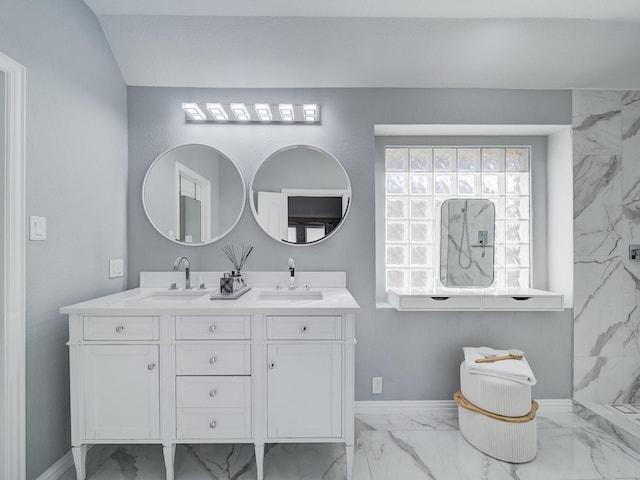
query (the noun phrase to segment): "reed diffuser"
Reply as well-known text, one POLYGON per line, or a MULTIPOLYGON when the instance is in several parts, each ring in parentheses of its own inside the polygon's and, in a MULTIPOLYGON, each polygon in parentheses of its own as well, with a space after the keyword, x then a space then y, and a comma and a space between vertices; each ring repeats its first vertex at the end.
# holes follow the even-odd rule
POLYGON ((244 242, 238 256, 234 246, 226 245, 222 248, 222 250, 232 263, 234 270, 232 270, 231 275, 234 280, 234 291, 245 286, 245 282, 241 272, 246 261, 253 249, 253 246, 249 245, 245 246, 244 242))

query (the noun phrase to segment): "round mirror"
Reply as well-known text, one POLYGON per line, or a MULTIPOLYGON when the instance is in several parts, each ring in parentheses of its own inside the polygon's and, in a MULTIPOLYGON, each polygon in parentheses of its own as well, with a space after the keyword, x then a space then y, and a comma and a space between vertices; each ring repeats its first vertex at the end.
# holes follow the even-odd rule
POLYGON ((246 196, 245 183, 239 170, 230 158, 214 148, 204 145, 190 144, 172 148, 158 157, 149 168, 144 179, 142 190, 143 205, 148 218, 159 233, 177 243, 189 245, 205 245, 222 238, 237 224, 244 209, 246 196))
POLYGON ((347 214, 351 198, 351 185, 346 172, 343 167, 333 156, 322 150, 311 146, 297 145, 284 148, 274 153, 264 160, 255 173, 251 186, 250 202, 253 214, 261 228, 273 238, 288 244, 305 245, 319 242, 330 236, 343 222, 347 214))

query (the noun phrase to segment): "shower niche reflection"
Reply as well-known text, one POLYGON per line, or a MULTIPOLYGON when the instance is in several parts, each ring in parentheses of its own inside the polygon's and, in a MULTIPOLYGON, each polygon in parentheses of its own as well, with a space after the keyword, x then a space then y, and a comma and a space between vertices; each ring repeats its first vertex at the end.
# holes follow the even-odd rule
POLYGON ((492 285, 494 278, 494 247, 495 225, 495 206, 491 200, 467 198, 446 199, 442 204, 441 217, 440 279, 445 287, 468 287, 485 288, 492 285))

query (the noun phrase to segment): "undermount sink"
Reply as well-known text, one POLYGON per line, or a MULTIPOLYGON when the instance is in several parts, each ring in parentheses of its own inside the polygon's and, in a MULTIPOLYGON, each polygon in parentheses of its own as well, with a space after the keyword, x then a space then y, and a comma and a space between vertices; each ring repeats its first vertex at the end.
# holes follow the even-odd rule
POLYGON ((137 302, 148 302, 153 303, 164 302, 187 301, 196 300, 203 297, 208 292, 204 291, 194 290, 193 291, 187 290, 166 290, 162 291, 158 291, 152 292, 139 298, 137 302))
POLYGON ((263 300, 323 300, 323 293, 319 290, 310 290, 302 289, 300 290, 267 290, 261 292, 259 298, 263 300))

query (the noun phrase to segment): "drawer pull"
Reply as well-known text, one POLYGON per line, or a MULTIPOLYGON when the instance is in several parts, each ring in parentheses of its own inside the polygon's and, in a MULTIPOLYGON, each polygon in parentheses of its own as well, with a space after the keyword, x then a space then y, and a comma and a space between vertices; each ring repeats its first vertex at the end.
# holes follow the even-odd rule
POLYGON ((209 424, 211 425, 209 425, 211 429, 215 429, 217 425, 216 421, 214 420, 209 424))
POLYGON ((274 369, 275 367, 275 362, 271 362, 268 364, 268 368, 270 369, 274 369))
POLYGON ((216 360, 215 356, 211 356, 209 360, 209 363, 213 365, 214 363, 215 365, 216 360))
POLYGON ((215 332, 216 328, 215 324, 212 324, 209 328, 209 332, 215 332))
POLYGON ((300 329, 302 333, 303 332, 307 332, 309 328, 308 329, 308 325, 302 325, 300 329))
POLYGON ((520 296, 515 296, 511 298, 517 301, 525 301, 530 299, 532 297, 520 296))
POLYGON ((149 364, 148 365, 148 370, 154 370, 156 366, 156 364, 155 363, 151 363, 149 364))
POLYGON ((116 330, 116 332, 120 333, 124 331, 124 326, 120 325, 121 326, 117 326, 115 330, 116 330))
POLYGON ((429 297, 433 300, 440 301, 444 301, 449 299, 451 297, 439 296, 435 296, 433 297, 429 297))
POLYGON ((212 389, 209 394, 209 396, 213 398, 214 397, 218 394, 217 393, 215 389, 212 389))

